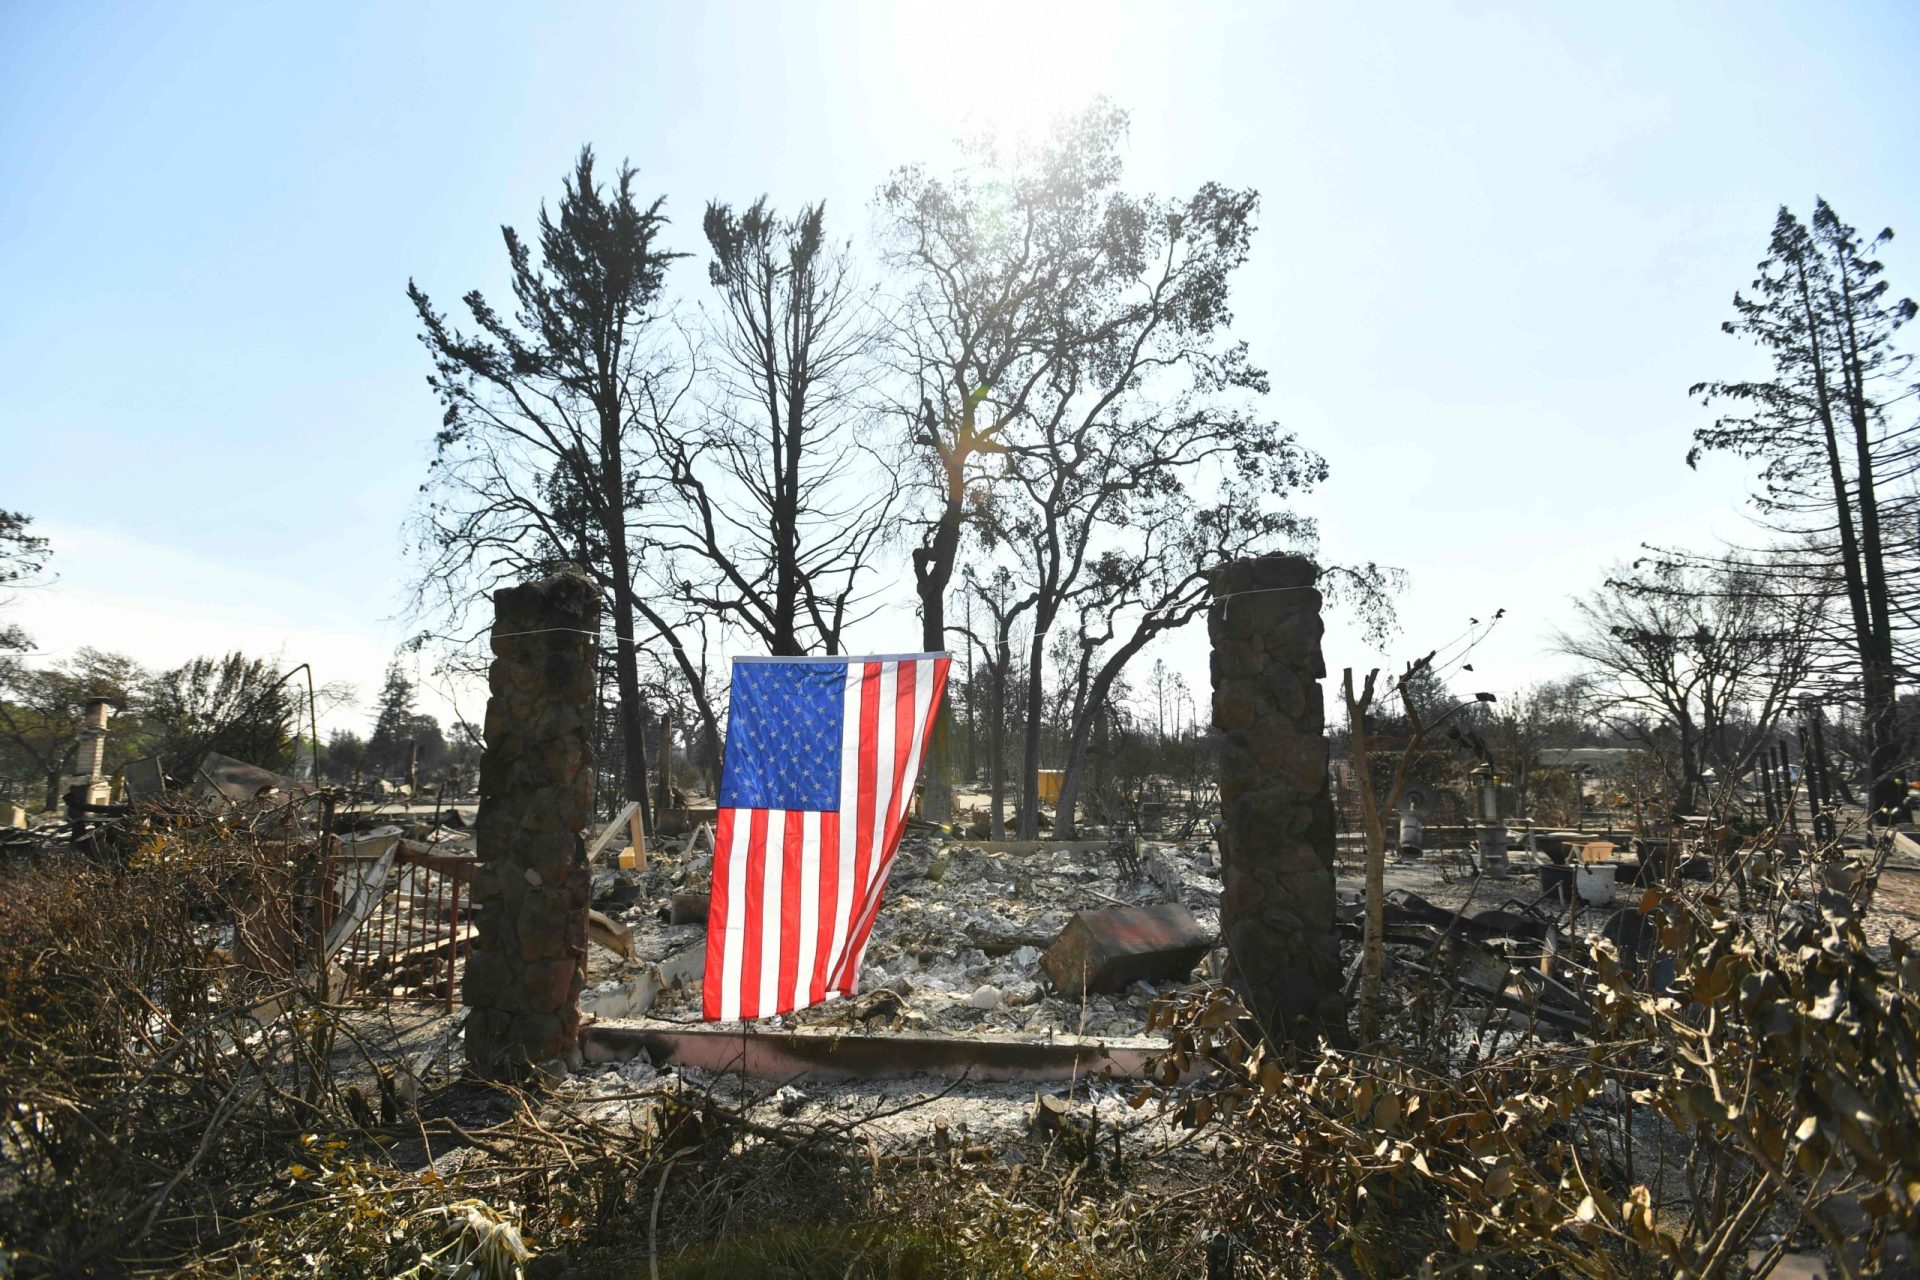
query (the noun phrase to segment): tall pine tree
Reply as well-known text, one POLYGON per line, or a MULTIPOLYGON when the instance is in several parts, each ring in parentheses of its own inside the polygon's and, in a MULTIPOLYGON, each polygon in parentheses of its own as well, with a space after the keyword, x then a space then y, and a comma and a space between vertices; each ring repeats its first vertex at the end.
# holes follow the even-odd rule
POLYGON ((1786 536, 1794 552, 1773 559, 1774 591, 1804 598, 1844 593, 1848 626, 1833 640, 1845 659, 1845 679, 1859 702, 1867 743, 1872 809, 1884 813, 1898 806, 1901 747, 1896 709, 1897 682, 1912 673, 1913 622, 1898 605, 1920 568, 1909 539, 1889 536, 1891 528, 1911 529, 1916 512, 1915 479, 1920 470, 1920 423, 1914 421, 1906 378, 1912 358, 1894 347, 1895 332, 1916 313, 1913 300, 1891 298, 1881 263, 1871 257, 1893 235, 1889 229, 1866 242, 1821 199, 1807 224, 1783 206, 1750 291, 1735 294, 1735 317, 1722 328, 1759 346, 1772 363, 1770 378, 1696 384, 1693 395, 1735 409, 1697 432, 1690 466, 1706 451, 1725 451, 1763 463, 1754 502, 1768 528, 1786 536))
POLYGON ((375 771, 391 774, 404 769, 414 720, 414 686, 404 673, 399 663, 390 663, 378 702, 375 723, 365 746, 365 758, 375 771))

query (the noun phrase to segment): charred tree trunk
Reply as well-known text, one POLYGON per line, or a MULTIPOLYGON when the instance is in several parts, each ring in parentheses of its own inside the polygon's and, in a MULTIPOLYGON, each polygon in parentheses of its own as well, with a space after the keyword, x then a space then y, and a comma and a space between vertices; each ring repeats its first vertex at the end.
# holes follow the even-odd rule
MULTIPOLYGON (((929 544, 915 550, 913 557, 916 590, 920 600, 923 631, 922 648, 926 653, 946 651, 945 596, 952 577, 964 518, 964 457, 952 456, 946 459, 946 499, 929 544)), ((943 699, 928 743, 924 814, 931 822, 944 823, 951 821, 953 773, 951 756, 952 712, 943 699)))
POLYGON ((1839 262, 1846 323, 1841 337, 1848 423, 1853 437, 1860 516, 1860 549, 1870 651, 1863 654, 1863 708, 1870 758, 1868 809, 1870 820, 1891 823, 1905 800, 1898 778, 1901 750, 1897 711, 1897 679, 1894 658, 1889 590, 1886 576, 1870 416, 1864 389, 1866 374, 1855 317, 1857 299, 1847 261, 1843 256, 1839 262))
POLYGON ((993 673, 993 721, 990 734, 990 781, 991 835, 994 840, 1006 840, 1005 805, 1006 777, 1006 704, 1007 678, 1012 657, 1009 643, 1003 635, 998 638, 993 673))
POLYGON ((615 671, 619 705, 618 712, 625 766, 623 780, 626 798, 641 805, 643 821, 650 832, 655 822, 649 800, 646 726, 638 673, 638 649, 634 639, 635 610, 633 606, 634 596, 628 571, 626 550, 622 539, 611 554, 615 619, 615 671))
POLYGON ((1129 661, 1143 648, 1154 633, 1137 634, 1105 661, 1095 676, 1087 696, 1078 708, 1069 732, 1069 748, 1057 804, 1055 834, 1063 839, 1074 838, 1077 828, 1075 814, 1094 727, 1119 675, 1129 661))
POLYGON ((1028 652, 1022 764, 1017 839, 1036 840, 1039 830, 1039 767, 1045 705, 1043 648, 1046 631, 1044 623, 1051 620, 1037 618, 1034 639, 1028 652))

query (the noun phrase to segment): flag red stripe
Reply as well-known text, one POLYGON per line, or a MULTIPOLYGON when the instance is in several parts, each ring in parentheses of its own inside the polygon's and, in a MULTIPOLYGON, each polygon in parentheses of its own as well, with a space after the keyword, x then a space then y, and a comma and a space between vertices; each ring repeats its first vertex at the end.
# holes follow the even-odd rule
POLYGON ((759 1006, 762 940, 765 908, 764 869, 767 852, 768 810, 749 810, 749 831, 746 849, 747 867, 745 901, 742 923, 744 927, 743 954, 739 979, 741 987, 740 1014, 742 1018, 760 1017, 759 1006))
MULTIPOLYGON (((898 829, 911 803, 910 789, 913 780, 906 777, 907 763, 913 747, 913 710, 917 666, 916 662, 899 662, 897 666, 896 700, 893 710, 895 722, 893 744, 894 758, 892 762, 893 782, 886 832, 890 834, 898 829)), ((880 860, 884 862, 884 850, 880 860)))
POLYGON ((703 1018, 716 1021, 721 1015, 720 1000, 724 979, 724 939, 730 910, 728 877, 724 854, 730 847, 736 809, 724 808, 717 812, 714 867, 710 885, 709 935, 703 981, 703 1018))
POLYGON ((881 663, 867 663, 865 667, 861 687, 858 759, 858 803, 856 826, 853 902, 857 905, 862 899, 873 862, 875 816, 878 774, 876 759, 881 663))
POLYGON ((831 947, 838 904, 840 815, 836 810, 820 814, 821 837, 819 853, 820 865, 819 904, 816 926, 818 936, 809 990, 809 1003, 816 1004, 825 999, 831 947))
POLYGON ((787 811, 785 822, 781 874, 782 887, 781 896, 779 983, 771 1012, 786 1012, 792 1008, 792 994, 797 973, 801 915, 800 908, 801 867, 805 814, 800 811, 787 811))

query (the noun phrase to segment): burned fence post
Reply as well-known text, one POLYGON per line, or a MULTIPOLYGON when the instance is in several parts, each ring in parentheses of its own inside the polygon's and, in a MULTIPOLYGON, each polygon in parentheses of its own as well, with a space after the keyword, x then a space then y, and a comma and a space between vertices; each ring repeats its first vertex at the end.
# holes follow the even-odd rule
POLYGON ((475 832, 477 863, 472 893, 478 931, 464 981, 467 1059, 479 1074, 493 1078, 521 1078, 542 1063, 577 1056, 578 997, 584 985, 590 881, 582 832, 591 820, 595 649, 599 612, 598 593, 584 577, 565 574, 495 592, 492 664, 475 832))
POLYGON ((1346 1008, 1335 919, 1334 831, 1320 679, 1325 675, 1317 566, 1300 556, 1272 556, 1233 562, 1214 571, 1208 627, 1212 648, 1213 720, 1223 735, 1219 787, 1223 806, 1221 919, 1231 978, 1270 1037, 1312 1046, 1322 1037, 1337 1045, 1348 1042, 1346 1008))

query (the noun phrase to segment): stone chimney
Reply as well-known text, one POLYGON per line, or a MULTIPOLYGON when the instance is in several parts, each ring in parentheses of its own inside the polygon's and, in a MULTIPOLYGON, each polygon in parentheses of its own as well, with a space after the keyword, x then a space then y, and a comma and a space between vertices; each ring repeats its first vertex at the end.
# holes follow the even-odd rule
POLYGON ((1349 1041, 1335 911, 1334 832, 1320 681, 1324 674, 1318 567, 1299 556, 1272 556, 1232 562, 1214 571, 1208 627, 1212 647, 1213 721, 1222 734, 1220 789, 1223 805, 1221 922, 1230 957, 1229 977, 1269 1036, 1310 1047, 1323 1037, 1338 1047, 1349 1041))
POLYGON ((478 864, 473 885, 477 934, 464 976, 466 1053, 477 1074, 492 1079, 524 1079, 537 1068, 561 1071, 578 1058, 579 996, 585 984, 590 877, 582 831, 592 820, 593 749, 599 597, 595 587, 575 573, 496 591, 493 652, 475 833, 478 864))
POLYGON ((80 736, 79 765, 84 776, 88 802, 92 804, 111 804, 111 779, 106 775, 104 767, 106 741, 111 703, 108 699, 96 698, 86 703, 84 726, 80 736))

